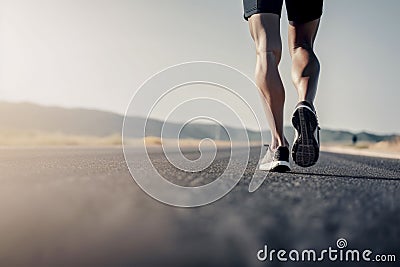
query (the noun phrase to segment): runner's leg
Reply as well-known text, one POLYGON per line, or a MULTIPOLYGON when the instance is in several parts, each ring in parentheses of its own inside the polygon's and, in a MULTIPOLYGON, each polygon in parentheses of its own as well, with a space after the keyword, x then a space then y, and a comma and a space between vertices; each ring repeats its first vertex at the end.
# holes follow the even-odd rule
POLYGON ((288 35, 290 53, 292 60, 292 79, 298 93, 298 101, 306 101, 312 104, 314 101, 316 95, 319 75, 320 71, 320 64, 318 59, 314 52, 313 48, 316 35, 319 27, 320 19, 318 19, 304 23, 300 23, 290 22, 288 35))
POLYGON ((280 19, 279 15, 270 13, 262 13, 253 15, 249 19, 249 25, 251 34, 255 42, 257 59, 255 75, 256 77, 256 83, 261 92, 267 116, 271 130, 272 137, 271 148, 274 149, 280 146, 287 146, 283 130, 283 117, 285 97, 285 93, 282 81, 278 70, 278 66, 281 58, 282 48, 280 33, 280 19))

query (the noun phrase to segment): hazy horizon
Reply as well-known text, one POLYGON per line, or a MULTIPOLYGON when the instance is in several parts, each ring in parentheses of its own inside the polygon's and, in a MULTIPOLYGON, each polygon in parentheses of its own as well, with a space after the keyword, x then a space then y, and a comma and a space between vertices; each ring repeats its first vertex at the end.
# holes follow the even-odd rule
MULTIPOLYGON (((44 105, 32 102, 26 102, 22 101, 20 102, 4 101, 0 100, 0 105, 3 103, 9 104, 22 105, 32 105, 45 108, 59 108, 73 111, 74 110, 92 111, 97 112, 103 112, 124 117, 125 114, 122 114, 117 112, 93 108, 77 107, 67 107, 52 105, 44 105)), ((400 132, 385 132, 363 131, 365 130, 357 131, 353 131, 349 129, 341 128, 328 128, 324 127, 323 130, 336 131, 342 131, 357 134, 365 133, 379 135, 393 135, 400 136, 400 132)), ((195 124, 213 124, 208 121, 196 121, 195 124)), ((284 124, 284 128, 293 128, 292 124, 284 124)), ((173 123, 185 123, 185 121, 181 121, 167 121, 173 123)), ((257 129, 250 127, 246 129, 252 131, 257 131, 257 129)), ((134 117, 146 119, 139 115, 134 117)), ((225 126, 236 128, 235 126, 229 125, 225 126)), ((160 120, 156 118, 152 118, 150 119, 160 120)), ((269 129, 264 130, 269 132, 269 129)))

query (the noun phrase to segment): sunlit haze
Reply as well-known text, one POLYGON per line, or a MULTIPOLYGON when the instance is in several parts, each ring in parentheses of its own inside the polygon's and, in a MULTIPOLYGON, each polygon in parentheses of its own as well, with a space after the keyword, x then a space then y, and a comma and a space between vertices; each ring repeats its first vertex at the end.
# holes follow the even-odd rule
MULTIPOLYGON (((235 67, 250 77, 254 77, 255 54, 247 23, 242 18, 242 2, 238 0, 206 0, 202 1, 178 0, 160 1, 128 0, 2 0, 0 9, 0 101, 31 102, 46 105, 66 107, 79 107, 111 111, 123 115, 134 92, 148 77, 169 66, 188 61, 200 60, 220 62, 235 67)), ((376 1, 368 0, 335 0, 325 2, 324 13, 316 42, 316 51, 322 66, 320 84, 316 102, 322 127, 359 131, 363 130, 380 133, 400 133, 400 126, 398 122, 400 91, 398 87, 398 73, 400 33, 397 19, 400 8, 400 2, 395 0, 376 1)), ((297 98, 290 76, 290 60, 287 50, 287 18, 284 9, 282 18, 283 58, 280 67, 287 93, 285 124, 289 124, 292 110, 297 98)), ((258 93, 251 88, 250 96, 258 93)))

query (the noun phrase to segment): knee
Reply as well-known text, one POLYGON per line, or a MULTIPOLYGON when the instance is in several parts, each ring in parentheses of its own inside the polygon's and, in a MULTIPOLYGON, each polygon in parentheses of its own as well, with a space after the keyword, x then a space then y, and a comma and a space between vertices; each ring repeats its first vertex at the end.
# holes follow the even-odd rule
POLYGON ((264 46, 260 45, 262 46, 257 46, 256 50, 257 56, 261 62, 265 63, 267 65, 273 65, 278 66, 281 60, 282 50, 282 48, 278 46, 274 47, 268 47, 264 46))

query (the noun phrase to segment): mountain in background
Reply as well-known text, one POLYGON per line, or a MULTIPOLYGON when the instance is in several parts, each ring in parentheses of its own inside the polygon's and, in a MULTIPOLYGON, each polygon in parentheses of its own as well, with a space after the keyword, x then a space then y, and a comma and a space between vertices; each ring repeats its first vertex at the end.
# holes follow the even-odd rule
MULTIPOLYGON (((34 131, 50 133, 60 133, 64 134, 103 137, 122 132, 123 116, 109 112, 83 109, 71 109, 55 107, 49 107, 28 103, 14 103, 0 102, 0 132, 3 131, 21 132, 34 131)), ((180 138, 187 138, 198 139, 209 138, 223 140, 229 140, 227 133, 220 127, 216 125, 198 124, 189 124, 183 128, 180 134, 180 138)), ((139 138, 143 136, 141 127, 135 127, 135 125, 144 125, 146 119, 138 117, 127 117, 126 123, 130 128, 128 130, 130 138, 139 138)), ((153 136, 160 137, 163 125, 162 121, 154 119, 148 119, 146 126, 146 136, 153 136)), ((182 125, 178 123, 169 123, 164 129, 164 137, 169 138, 175 138, 174 133, 179 132, 182 125)), ((228 126, 228 130, 231 134, 232 139, 238 141, 244 140, 242 131, 228 126)), ((259 140, 260 133, 253 131, 247 131, 251 140, 259 140)))
MULTIPOLYGON (((61 133, 65 134, 103 137, 122 132, 123 116, 109 112, 83 109, 71 109, 55 107, 48 107, 27 103, 16 103, 0 102, 0 132, 9 131, 18 132, 35 131, 53 133, 61 133)), ((179 138, 188 138, 197 139, 210 138, 218 140, 229 140, 227 133, 220 127, 216 125, 206 124, 197 124, 193 123, 184 127, 179 138)), ((321 132, 321 142, 328 143, 349 143, 355 134, 348 131, 325 130, 324 128, 321 132)), ((143 129, 133 126, 138 125, 143 125, 145 119, 138 117, 127 117, 127 124, 132 128, 128 129, 129 137, 134 138, 142 137, 141 130, 143 129)), ((357 134, 358 141, 373 142, 377 142, 394 139, 395 135, 377 135, 363 132, 357 134)), ((155 119, 149 119, 146 128, 146 136, 153 136, 160 137, 163 122, 155 119)), ((176 132, 180 129, 181 124, 168 122, 167 131, 164 136, 168 138, 175 138, 172 133, 176 132)), ((231 134, 232 140, 239 141, 244 141, 243 132, 236 128, 227 128, 231 134)), ((250 140, 255 141, 260 140, 260 133, 255 131, 247 130, 250 140)), ((285 132, 289 140, 293 140, 293 131, 292 127, 285 127, 285 132)), ((269 142, 270 136, 269 131, 265 133, 265 141, 269 142)))

